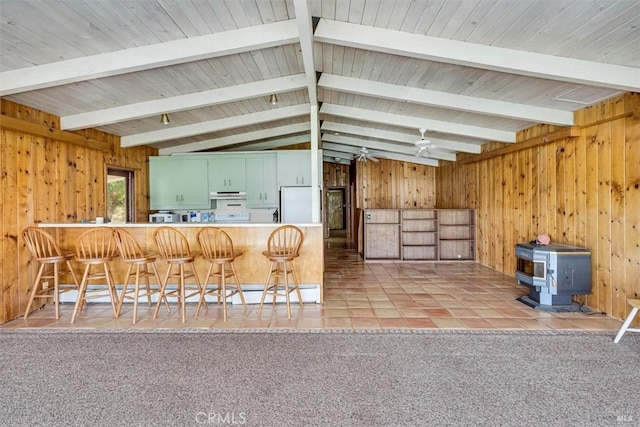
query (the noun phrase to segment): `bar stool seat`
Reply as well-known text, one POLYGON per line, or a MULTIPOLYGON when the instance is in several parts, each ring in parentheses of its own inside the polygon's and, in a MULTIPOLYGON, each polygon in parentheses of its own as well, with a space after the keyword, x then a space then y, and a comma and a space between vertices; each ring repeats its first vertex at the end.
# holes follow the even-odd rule
POLYGON ((223 310, 223 321, 227 322, 227 299, 232 297, 237 294, 240 298, 244 309, 246 309, 246 305, 244 297, 234 264, 234 260, 238 257, 242 255, 242 252, 234 250, 232 239, 227 233, 216 227, 204 227, 197 234, 197 239, 201 249, 203 258, 209 262, 209 266, 198 305, 196 311, 196 317, 198 316, 201 305, 205 302, 206 295, 216 295, 218 305, 222 298, 223 310), (231 283, 226 280, 232 277, 236 283, 231 283), (209 279, 214 279, 216 283, 209 283, 209 279), (216 266, 219 267, 214 271, 216 266), (213 285, 212 289, 209 288, 213 285))
MULTIPOLYGON (((145 252, 133 236, 126 230, 122 228, 115 228, 113 232, 120 255, 121 260, 128 265, 117 309, 118 317, 120 315, 123 303, 125 299, 133 300, 134 306, 132 324, 136 324, 139 299, 146 297, 147 301, 148 307, 152 308, 152 297, 155 293, 160 294, 161 280, 155 263, 160 254, 149 252, 145 252), (133 289, 128 289, 129 281, 134 279, 134 285, 133 289), (144 288, 140 288, 140 281, 141 277, 144 281, 144 288), (155 287, 150 284, 150 278, 155 279, 155 287)), ((165 296, 160 299, 163 299, 168 310, 171 311, 165 296)))
POLYGON ((39 267, 33 283, 27 306, 25 310, 24 319, 27 319, 34 301, 37 298, 52 298, 55 306, 55 318, 59 320, 60 316, 59 300, 62 293, 78 290, 79 283, 70 261, 74 258, 74 252, 63 252, 50 234, 40 228, 31 226, 24 229, 22 235, 34 261, 39 262, 39 267), (66 274, 70 275, 73 280, 73 284, 60 284, 60 278, 66 274), (52 279, 53 279, 52 288, 43 284, 52 279))
POLYGON ((153 234, 154 241, 160 254, 160 259, 168 264, 168 268, 165 276, 162 281, 161 289, 160 293, 161 297, 157 303, 153 318, 156 320, 161 303, 161 299, 167 297, 172 297, 177 298, 178 306, 181 311, 181 319, 184 324, 186 321, 186 300, 191 297, 196 295, 200 296, 202 292, 202 287, 197 274, 194 264, 195 258, 190 249, 188 241, 182 233, 173 227, 163 226, 157 228, 153 234), (170 278, 177 278, 177 288, 174 290, 167 291, 166 288, 170 278), (193 278, 196 286, 187 288, 187 279, 193 278))
POLYGON ((265 298, 268 294, 272 296, 272 304, 275 304, 277 297, 285 297, 287 309, 288 318, 291 319, 290 293, 296 291, 299 304, 303 308, 303 303, 298 280, 293 262, 299 255, 299 251, 304 239, 303 233, 298 227, 291 225, 284 225, 274 230, 270 235, 267 242, 267 250, 262 253, 271 263, 265 284, 260 304, 257 315, 261 315, 265 298), (294 281, 289 281, 291 277, 294 281), (273 278, 273 284, 270 283, 273 278))
POLYGON ((74 323, 79 312, 87 301, 92 298, 101 298, 105 296, 104 289, 98 288, 105 286, 111 304, 114 317, 118 317, 117 307, 119 300, 110 266, 111 262, 119 256, 117 247, 112 230, 108 227, 99 227, 88 230, 77 237, 75 261, 85 266, 75 307, 71 322, 74 323), (95 289, 88 290, 89 281, 99 281, 95 289))
POLYGON ((626 302, 632 307, 632 309, 625 321, 621 327, 614 340, 614 343, 618 343, 622 337, 626 332, 631 332, 640 333, 640 328, 629 328, 631 323, 637 314, 640 308, 640 299, 631 299, 626 302))

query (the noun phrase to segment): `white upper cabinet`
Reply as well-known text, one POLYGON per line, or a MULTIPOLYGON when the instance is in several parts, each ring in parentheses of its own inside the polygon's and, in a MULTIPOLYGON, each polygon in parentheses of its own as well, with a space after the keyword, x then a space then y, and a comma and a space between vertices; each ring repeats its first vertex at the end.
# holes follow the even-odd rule
POLYGON ((149 158, 150 196, 150 209, 154 210, 167 209, 206 209, 210 207, 210 199, 208 189, 207 160, 202 158, 194 158, 160 156, 149 158))
POLYGON ((209 183, 209 191, 247 191, 245 156, 212 155, 211 157, 208 157, 209 183))
POLYGON ((311 186, 311 158, 309 150, 284 150, 278 152, 278 183, 280 187, 285 186, 311 186))
POLYGON ((247 155, 246 160, 247 192, 247 208, 277 208, 279 205, 279 188, 277 184, 277 155, 273 153, 259 154, 247 155))

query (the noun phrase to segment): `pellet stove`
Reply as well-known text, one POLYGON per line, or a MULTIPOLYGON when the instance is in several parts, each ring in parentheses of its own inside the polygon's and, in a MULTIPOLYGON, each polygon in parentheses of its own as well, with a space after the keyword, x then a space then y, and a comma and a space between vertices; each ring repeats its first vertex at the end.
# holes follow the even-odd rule
POLYGON ((518 298, 522 302, 535 308, 572 307, 572 295, 578 295, 591 294, 591 255, 589 249, 557 243, 552 243, 548 245, 541 245, 533 242, 516 244, 515 253, 517 264, 515 276, 519 284, 530 287, 529 296, 518 298))

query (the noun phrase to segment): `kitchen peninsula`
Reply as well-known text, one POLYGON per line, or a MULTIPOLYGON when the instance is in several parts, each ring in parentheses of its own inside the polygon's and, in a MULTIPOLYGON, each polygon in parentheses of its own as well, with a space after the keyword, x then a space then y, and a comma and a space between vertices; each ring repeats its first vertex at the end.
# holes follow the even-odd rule
MULTIPOLYGON (((267 240, 271 232, 281 225, 276 223, 228 223, 180 223, 168 224, 186 235, 193 253, 200 254, 196 236, 199 229, 205 227, 219 227, 231 237, 235 249, 244 253, 234 261, 247 303, 259 303, 263 286, 268 274, 270 264, 262 253, 266 248, 267 240)), ((323 299, 323 272, 324 268, 323 247, 323 229, 321 223, 309 223, 305 224, 295 224, 303 231, 304 239, 299 256, 295 261, 296 270, 301 287, 304 301, 321 303, 323 299)), ((121 227, 127 229, 137 240, 144 249, 155 252, 155 245, 153 241, 153 233, 156 228, 165 225, 160 223, 117 223, 95 224, 61 223, 39 223, 39 227, 47 228, 58 241, 63 250, 74 250, 75 241, 81 233, 92 227, 121 227)), ((117 283, 121 284, 126 271, 126 265, 118 259, 112 263, 112 270, 117 283)), ((209 265, 199 255, 195 263, 199 278, 203 280, 209 265)), ((157 261, 161 276, 166 270, 166 265, 157 261)))

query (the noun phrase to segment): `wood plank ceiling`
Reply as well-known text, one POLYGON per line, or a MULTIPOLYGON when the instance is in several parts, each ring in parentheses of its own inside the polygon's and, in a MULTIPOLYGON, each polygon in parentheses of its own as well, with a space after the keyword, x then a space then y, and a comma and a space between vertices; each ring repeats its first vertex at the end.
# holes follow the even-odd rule
POLYGON ((310 132, 319 129, 325 161, 349 163, 364 146, 374 156, 437 166, 439 160, 454 160, 457 152, 480 153, 480 146, 487 141, 515 142, 515 132, 536 123, 572 125, 574 110, 624 91, 640 91, 640 2, 636 0, 397 0, 62 0, 58 1, 0 0, 0 96, 60 116, 62 129, 96 128, 121 136, 122 146, 149 145, 158 147, 161 154, 224 150, 263 150, 310 140, 310 132), (421 127, 430 143, 424 157, 415 156, 421 127), (163 126, 159 116, 169 113, 170 123, 163 126), (277 94, 277 105, 270 105, 270 94, 277 94))

